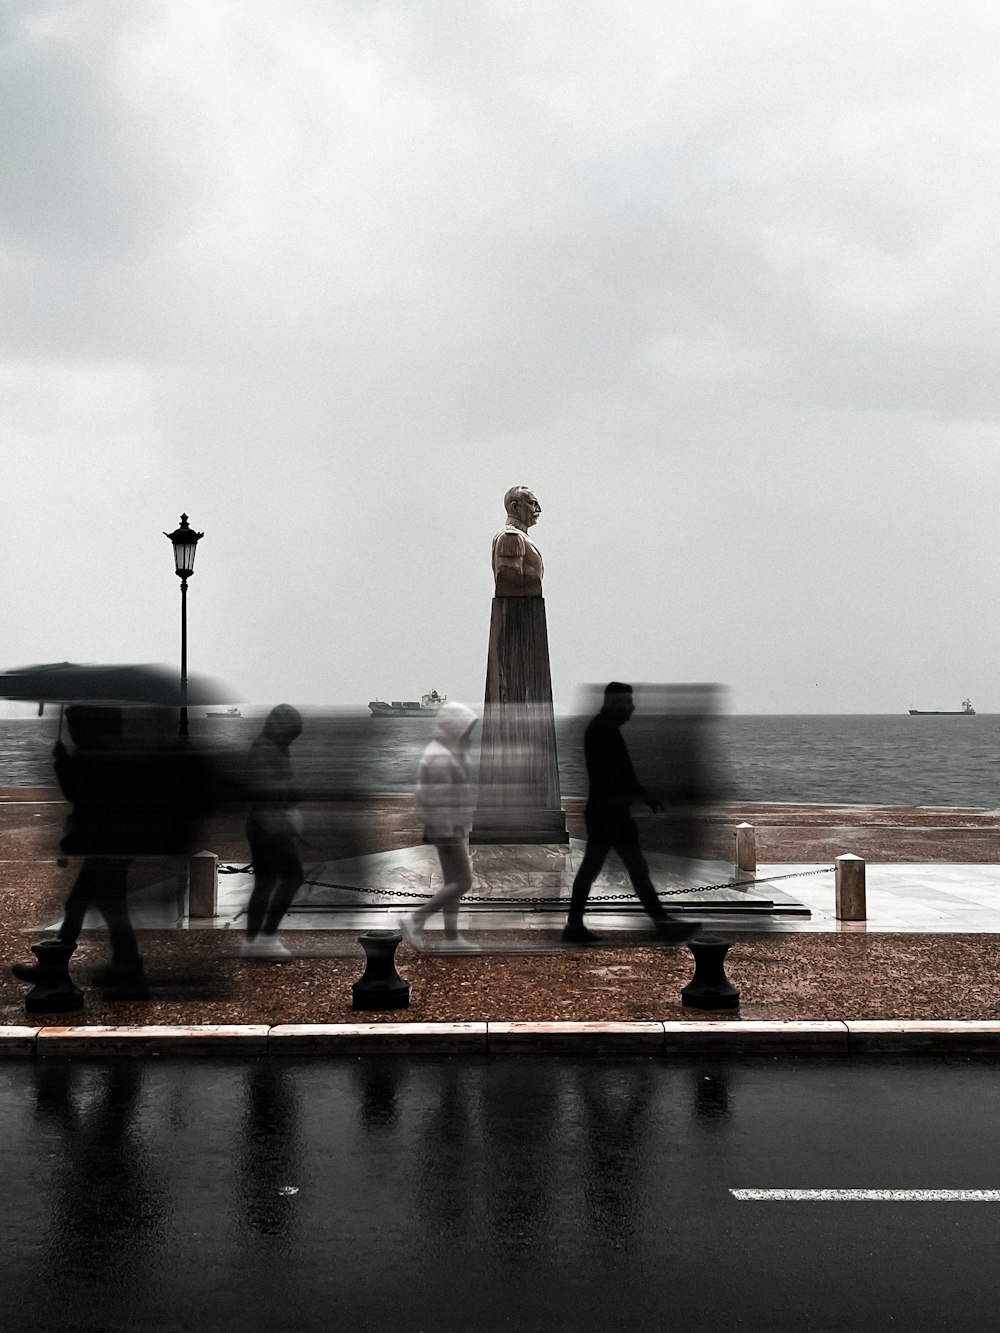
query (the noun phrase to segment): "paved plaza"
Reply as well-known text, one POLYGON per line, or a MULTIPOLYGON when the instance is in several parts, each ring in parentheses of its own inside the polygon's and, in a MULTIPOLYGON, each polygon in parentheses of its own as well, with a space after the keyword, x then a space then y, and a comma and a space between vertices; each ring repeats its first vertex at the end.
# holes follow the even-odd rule
MULTIPOLYGON (((654 853, 648 857, 655 884, 668 893, 690 883, 691 891, 669 897, 667 907, 719 930, 774 932, 911 932, 1000 934, 1000 864, 867 864, 867 920, 839 921, 835 915, 833 863, 760 864, 755 877, 740 875, 722 861, 700 862, 681 868, 672 858, 654 853), (728 886, 705 891, 706 884, 728 886)), ((384 928, 441 884, 434 848, 415 847, 346 860, 307 865, 308 880, 283 924, 283 931, 338 930, 348 931, 384 928)), ((463 912, 463 930, 471 933, 515 930, 551 932, 564 918, 571 883, 585 844, 573 838, 568 847, 486 847, 474 849, 476 881, 463 912)), ((137 892, 130 901, 137 927, 241 930, 253 875, 239 870, 219 875, 218 916, 192 922, 172 880, 137 892)), ((591 895, 590 918, 603 934, 633 931, 642 914, 621 866, 611 856, 591 895), (623 895, 621 903, 601 902, 603 896, 623 895)), ((100 928, 99 918, 88 918, 87 928, 100 928)), ((433 919, 428 930, 432 939, 440 920, 433 919)))

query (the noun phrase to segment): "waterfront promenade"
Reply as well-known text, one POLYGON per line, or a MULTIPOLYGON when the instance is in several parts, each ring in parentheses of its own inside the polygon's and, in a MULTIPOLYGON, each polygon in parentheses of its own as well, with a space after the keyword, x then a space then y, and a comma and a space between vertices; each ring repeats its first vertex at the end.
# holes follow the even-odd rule
MULTIPOLYGON (((133 901, 154 998, 144 1003, 107 1003, 87 981, 106 953, 103 930, 86 931, 72 969, 86 990, 86 1008, 73 1022, 110 1025, 301 1024, 404 1023, 718 1023, 720 1018, 682 1008, 679 991, 694 971, 689 950, 662 947, 645 933, 643 914, 626 903, 593 915, 592 926, 605 937, 600 947, 583 950, 560 947, 561 914, 492 908, 488 917, 470 914, 469 927, 484 953, 469 958, 418 954, 402 944, 397 954, 398 971, 413 984, 408 1010, 361 1016, 351 1009, 351 985, 364 969, 357 933, 392 923, 398 909, 385 901, 360 901, 351 911, 315 913, 306 906, 290 915, 285 936, 295 957, 285 964, 240 959, 240 911, 251 881, 247 875, 221 876, 220 912, 214 921, 191 922, 163 886, 176 881, 177 864, 149 862, 133 901)), ((732 941, 726 972, 742 992, 741 1008, 728 1021, 1000 1021, 1000 869, 998 820, 995 812, 906 810, 893 807, 742 807, 713 814, 721 865, 740 814, 758 827, 758 880, 829 865, 837 851, 869 852, 867 922, 836 921, 832 872, 776 883, 809 909, 809 916, 704 917, 706 927, 732 941), (925 850, 922 860, 899 859, 916 844, 925 850)), ((8 962, 29 957, 28 944, 57 918, 72 870, 59 868, 52 857, 66 809, 51 789, 4 792, 0 798, 0 926, 4 963, 0 981, 0 1025, 25 1025, 24 990, 7 972, 8 962)), ((376 856, 412 844, 405 798, 387 798, 351 825, 350 851, 376 856)), ((307 817, 315 844, 306 861, 316 867, 333 861, 348 821, 343 811, 316 809, 307 817)), ((226 864, 245 865, 247 853, 237 818, 217 821, 211 846, 226 864)), ((567 802, 571 834, 579 836, 579 803, 567 802)), ((644 823, 644 840, 655 845, 655 820, 644 823)))

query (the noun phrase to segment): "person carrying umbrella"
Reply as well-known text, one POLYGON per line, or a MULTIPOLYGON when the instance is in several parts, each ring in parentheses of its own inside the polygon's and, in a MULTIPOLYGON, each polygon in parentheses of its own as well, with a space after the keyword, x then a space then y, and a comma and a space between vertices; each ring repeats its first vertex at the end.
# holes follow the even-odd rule
MULTIPOLYGON (((73 805, 59 849, 67 856, 82 856, 82 864, 65 903, 58 939, 75 951, 88 909, 95 907, 107 925, 111 949, 111 963, 93 976, 107 999, 146 999, 149 995, 136 936, 129 917, 126 894, 129 867, 135 851, 135 820, 128 818, 137 798, 135 765, 121 747, 122 715, 118 707, 73 705, 66 709, 66 723, 74 748, 71 752, 60 739, 54 749, 56 777, 64 794, 73 805)), ((14 964, 10 970, 22 982, 36 982, 39 972, 38 964, 14 964)))

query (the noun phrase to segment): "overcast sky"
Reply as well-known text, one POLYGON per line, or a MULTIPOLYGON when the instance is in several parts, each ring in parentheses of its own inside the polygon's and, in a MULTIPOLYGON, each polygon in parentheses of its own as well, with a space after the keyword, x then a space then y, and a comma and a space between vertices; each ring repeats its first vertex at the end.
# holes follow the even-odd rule
POLYGON ((189 593, 190 667, 223 677, 247 702, 353 703, 439 692, 481 702, 491 599, 490 545, 509 485, 536 490, 555 698, 568 704, 581 681, 723 681, 736 712, 890 712, 961 705, 1000 712, 1000 449, 1000 246, 1000 8, 971 0, 755 0, 124 0, 8 0, 0 9, 0 427, 4 481, 2 667, 52 660, 175 660, 180 598, 166 538, 183 509, 204 535, 189 593))

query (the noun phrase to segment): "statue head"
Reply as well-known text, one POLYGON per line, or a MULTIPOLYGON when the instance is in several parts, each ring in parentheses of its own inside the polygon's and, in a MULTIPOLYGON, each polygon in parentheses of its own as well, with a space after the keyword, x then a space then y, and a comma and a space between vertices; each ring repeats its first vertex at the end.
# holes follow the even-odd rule
POLYGON ((525 530, 536 523, 541 511, 541 507, 534 493, 525 486, 515 486, 508 490, 504 498, 504 504, 508 519, 525 530))

